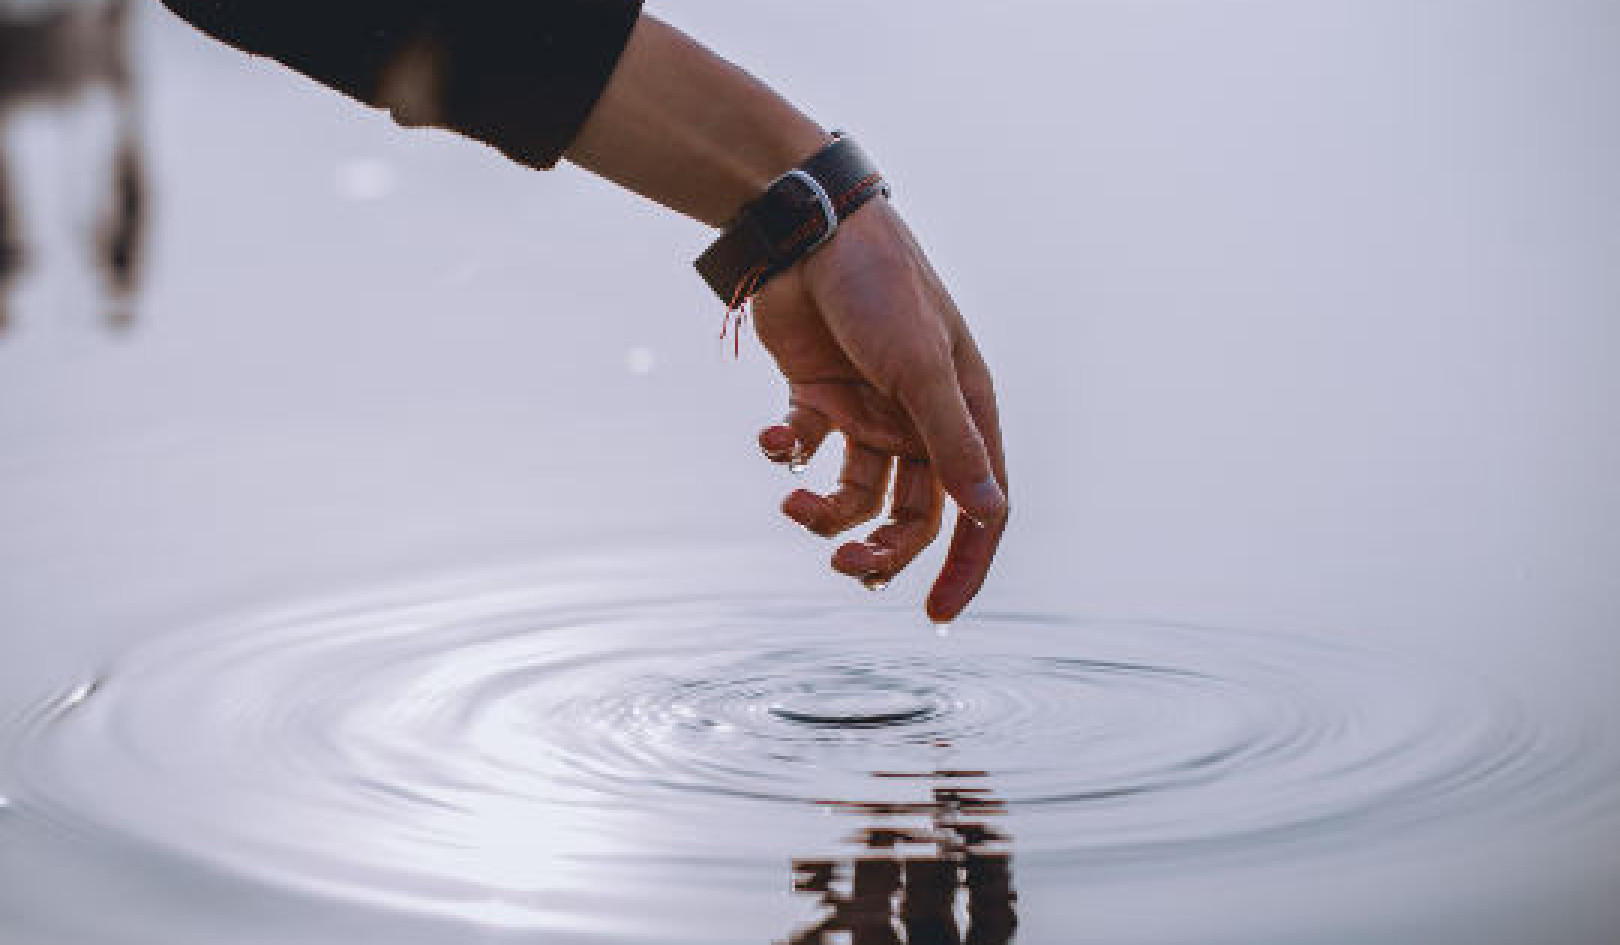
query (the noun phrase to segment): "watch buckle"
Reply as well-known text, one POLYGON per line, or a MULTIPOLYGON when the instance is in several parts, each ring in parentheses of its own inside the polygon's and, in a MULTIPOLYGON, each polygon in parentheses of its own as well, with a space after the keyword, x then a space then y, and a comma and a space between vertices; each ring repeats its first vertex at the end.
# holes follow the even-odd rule
POLYGON ((837 211, 830 196, 820 182, 806 171, 796 168, 787 172, 783 177, 796 179, 810 189, 823 216, 823 229, 817 240, 801 252, 801 256, 814 252, 831 238, 839 226, 837 211))

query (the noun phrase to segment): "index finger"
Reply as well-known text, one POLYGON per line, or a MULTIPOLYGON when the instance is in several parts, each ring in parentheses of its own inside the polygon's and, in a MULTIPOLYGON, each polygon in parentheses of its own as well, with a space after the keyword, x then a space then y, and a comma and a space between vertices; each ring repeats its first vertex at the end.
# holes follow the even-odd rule
POLYGON ((900 386, 898 397, 917 430, 938 480, 962 511, 981 523, 990 524, 1001 518, 1006 508, 1005 493, 995 469, 988 441, 968 403, 954 366, 947 360, 939 364, 926 364, 918 367, 912 378, 900 386))
MULTIPOLYGON (((925 608, 931 620, 944 623, 955 619, 979 591, 986 577, 1006 527, 1008 508, 1004 499, 1001 514, 992 518, 981 518, 964 513, 958 515, 944 565, 930 592, 925 608)), ((988 372, 975 360, 958 368, 964 380, 959 395, 981 438, 993 473, 1004 497, 1008 485, 998 409, 988 372)))

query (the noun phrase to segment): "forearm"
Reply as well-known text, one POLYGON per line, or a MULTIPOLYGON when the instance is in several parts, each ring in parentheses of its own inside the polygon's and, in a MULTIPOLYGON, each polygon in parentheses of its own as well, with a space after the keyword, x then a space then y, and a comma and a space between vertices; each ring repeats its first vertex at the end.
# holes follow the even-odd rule
POLYGON ((493 145, 518 161, 544 169, 561 157, 686 215, 719 227, 778 176, 814 152, 831 137, 769 88, 671 27, 643 13, 638 0, 557 0, 507 5, 493 0, 351 0, 335 5, 315 0, 163 0, 172 10, 215 37, 251 52, 270 56, 358 99, 389 109, 405 124, 441 124, 493 145), (391 77, 408 79, 409 101, 398 101, 391 77))
POLYGON ((830 135, 764 84, 666 24, 644 13, 635 27, 617 67, 585 125, 564 154, 567 160, 681 213, 717 227, 724 225, 746 201, 830 140, 830 135))

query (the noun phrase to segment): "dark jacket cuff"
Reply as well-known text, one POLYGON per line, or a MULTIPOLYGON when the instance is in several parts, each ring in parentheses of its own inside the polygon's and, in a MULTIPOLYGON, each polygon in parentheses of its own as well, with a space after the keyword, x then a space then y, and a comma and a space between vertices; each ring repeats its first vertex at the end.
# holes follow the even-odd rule
POLYGON ((162 0, 171 10, 214 37, 249 52, 265 55, 368 104, 389 108, 387 77, 409 54, 432 66, 428 123, 449 128, 490 144, 517 161, 540 169, 554 166, 590 115, 621 55, 640 12, 642 0, 162 0))
POLYGON ((525 3, 501 2, 491 4, 450 0, 445 5, 445 47, 444 124, 494 146, 518 162, 541 168, 553 167, 585 123, 614 70, 640 12, 641 0, 549 0, 525 3), (493 11, 479 16, 480 7, 493 11))

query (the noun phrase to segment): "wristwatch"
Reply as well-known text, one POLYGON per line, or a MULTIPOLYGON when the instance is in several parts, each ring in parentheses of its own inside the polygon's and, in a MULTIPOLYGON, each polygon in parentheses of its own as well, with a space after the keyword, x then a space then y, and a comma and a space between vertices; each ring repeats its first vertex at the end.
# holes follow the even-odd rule
POLYGON ((889 196, 890 188, 874 165, 853 139, 834 131, 834 140, 793 169, 775 179, 762 194, 746 204, 724 231, 695 262, 699 274, 731 309, 742 305, 770 279, 812 253, 832 237, 840 222, 877 195, 889 196))

